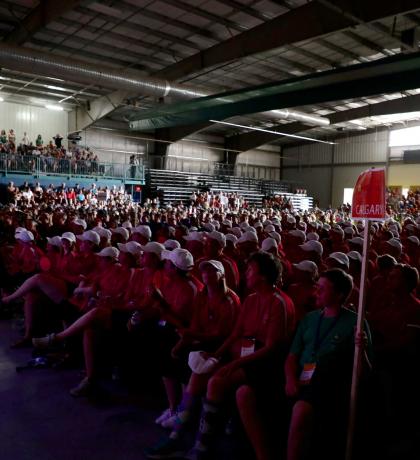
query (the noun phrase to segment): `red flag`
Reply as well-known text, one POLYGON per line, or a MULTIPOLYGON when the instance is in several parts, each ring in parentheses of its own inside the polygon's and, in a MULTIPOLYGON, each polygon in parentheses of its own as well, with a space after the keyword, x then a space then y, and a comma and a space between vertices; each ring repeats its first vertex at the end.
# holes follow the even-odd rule
POLYGON ((386 208, 385 191, 385 168, 369 169, 361 173, 358 179, 353 193, 352 206, 352 219, 361 219, 380 220, 385 219, 386 208))

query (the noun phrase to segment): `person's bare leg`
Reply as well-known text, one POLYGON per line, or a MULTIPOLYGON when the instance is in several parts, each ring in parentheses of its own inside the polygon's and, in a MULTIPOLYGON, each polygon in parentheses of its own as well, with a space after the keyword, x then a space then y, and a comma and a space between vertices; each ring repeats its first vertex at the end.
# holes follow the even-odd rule
POLYGON ((258 412, 255 394, 251 387, 247 385, 243 385, 236 391, 236 401, 240 416, 246 432, 251 443, 254 449, 257 460, 269 460, 273 458, 269 448, 269 443, 263 427, 263 424, 258 412))
POLYGON ((180 383, 175 379, 167 377, 162 378, 164 384, 170 410, 173 412, 175 412, 180 401, 181 390, 180 389, 180 383))
POLYGON ((237 388, 246 381, 245 373, 240 368, 227 377, 221 376, 217 373, 209 380, 207 387, 207 392, 206 396, 207 400, 218 404, 223 402, 228 391, 233 390, 237 388))
POLYGON ((307 447, 307 442, 310 437, 312 431, 313 413, 313 409, 312 405, 305 401, 298 401, 293 408, 289 431, 287 453, 287 460, 301 460, 307 447))
POLYGON ((2 302, 5 303, 10 303, 23 297, 30 292, 35 290, 39 290, 55 303, 59 303, 66 297, 67 291, 65 282, 46 274, 36 274, 29 278, 13 293, 7 296, 3 297, 2 302))
POLYGON ((79 334, 89 328, 109 328, 111 320, 111 310, 103 308, 94 308, 79 318, 72 324, 64 330, 60 332, 55 335, 55 340, 60 341, 64 340, 68 338, 79 334))
POLYGON ((210 378, 212 374, 200 374, 192 373, 186 388, 186 392, 192 395, 201 396, 206 393, 207 385, 210 378))

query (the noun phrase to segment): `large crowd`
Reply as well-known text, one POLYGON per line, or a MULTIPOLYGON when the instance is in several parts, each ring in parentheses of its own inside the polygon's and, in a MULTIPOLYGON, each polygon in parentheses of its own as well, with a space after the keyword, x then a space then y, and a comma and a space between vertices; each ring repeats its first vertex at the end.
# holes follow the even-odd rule
MULTIPOLYGON (((8 186, 7 201, 0 211, 2 310, 23 308, 25 334, 11 346, 46 350, 65 345, 70 354, 76 341, 82 340, 86 377, 69 392, 75 397, 95 395, 104 377, 102 354, 106 351, 109 368, 118 368, 124 376, 138 366, 145 378, 152 372, 161 376, 168 406, 155 422, 169 431, 163 441, 144 447, 147 458, 169 458, 210 459, 221 434, 219 429, 236 411, 258 460, 277 459, 283 449, 288 460, 301 459, 313 451, 313 458, 341 458, 346 425, 355 341, 364 348, 363 381, 380 381, 373 393, 378 399, 381 387, 387 387, 378 404, 390 418, 404 416, 418 409, 416 352, 420 322, 419 280, 420 258, 420 218, 418 211, 405 215, 389 206, 387 221, 370 224, 365 333, 355 337, 362 257, 364 223, 351 221, 349 205, 335 210, 298 212, 286 206, 246 207, 201 206, 199 193, 184 205, 162 207, 150 199, 143 205, 133 203, 123 190, 72 187, 8 186), (186 432, 195 432, 195 442, 188 446, 186 432), (328 433, 328 443, 319 442, 323 433, 328 433)), ((376 412, 372 396, 367 407, 376 412)))
POLYGON ((38 170, 47 173, 96 175, 104 172, 100 168, 98 155, 92 151, 88 146, 84 148, 72 143, 67 149, 63 136, 57 134, 48 141, 44 141, 43 136, 40 134, 32 141, 25 131, 22 138, 19 141, 14 130, 10 129, 7 134, 5 129, 0 131, 0 154, 4 154, 1 159, 0 168, 15 171, 34 172, 38 170))

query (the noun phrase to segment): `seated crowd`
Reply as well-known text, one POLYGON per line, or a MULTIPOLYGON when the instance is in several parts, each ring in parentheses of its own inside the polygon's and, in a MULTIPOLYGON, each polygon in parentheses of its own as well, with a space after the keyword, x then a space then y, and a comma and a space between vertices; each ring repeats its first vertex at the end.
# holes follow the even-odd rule
MULTIPOLYGON (((302 459, 314 449, 333 459, 341 459, 348 410, 355 341, 365 349, 362 374, 367 382, 373 372, 386 382, 386 408, 394 414, 414 408, 414 386, 406 383, 414 378, 417 332, 420 325, 419 277, 420 261, 420 217, 415 215, 399 222, 398 214, 370 225, 371 244, 368 259, 367 323, 364 334, 355 337, 363 244, 363 223, 351 221, 347 209, 324 212, 318 209, 300 213, 274 207, 229 210, 195 205, 161 208, 151 201, 144 206, 126 202, 116 190, 102 204, 68 199, 65 185, 58 191, 41 190, 26 202, 9 193, 9 204, 0 211, 1 251, 3 271, 1 308, 23 304, 25 336, 13 346, 32 346, 43 350, 82 339, 86 376, 70 393, 76 397, 94 395, 102 377, 100 356, 106 348, 111 367, 140 367, 145 378, 152 369, 161 377, 169 406, 155 422, 169 431, 163 441, 144 447, 147 458, 168 458, 211 459, 220 435, 219 427, 237 412, 258 460, 275 459, 284 454, 288 460, 302 459), (328 433, 325 443, 319 442, 319 432, 328 433), (196 435, 191 446, 187 432, 196 435)), ((84 196, 97 194, 91 188, 84 196)))
POLYGON ((82 148, 76 145, 66 149, 63 143, 63 137, 58 133, 46 143, 40 133, 33 142, 25 132, 20 142, 17 141, 15 131, 11 128, 7 135, 5 130, 1 130, 0 135, 0 153, 7 154, 0 164, 1 168, 12 170, 32 172, 38 167, 44 172, 49 173, 68 173, 70 170, 72 174, 83 174, 94 175, 101 172, 99 169, 99 160, 98 155, 91 151, 90 147, 82 148))

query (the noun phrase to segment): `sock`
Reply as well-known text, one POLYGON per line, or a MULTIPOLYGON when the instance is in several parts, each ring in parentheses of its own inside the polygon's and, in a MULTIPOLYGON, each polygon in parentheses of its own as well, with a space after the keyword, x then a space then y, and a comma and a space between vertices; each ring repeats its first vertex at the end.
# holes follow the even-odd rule
POLYGON ((198 397, 187 392, 184 392, 183 398, 179 407, 178 406, 177 415, 173 429, 169 437, 172 439, 179 439, 185 425, 191 418, 192 413, 198 401, 198 397))
POLYGON ((207 452, 212 444, 217 427, 220 417, 220 405, 206 399, 203 403, 203 407, 199 425, 199 430, 194 447, 195 450, 202 452, 207 452))

